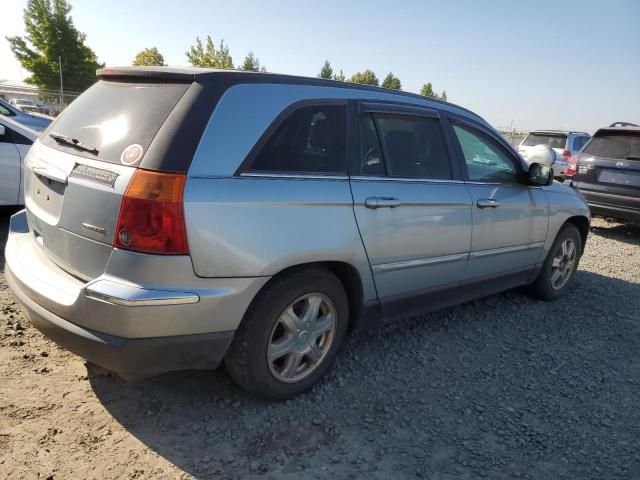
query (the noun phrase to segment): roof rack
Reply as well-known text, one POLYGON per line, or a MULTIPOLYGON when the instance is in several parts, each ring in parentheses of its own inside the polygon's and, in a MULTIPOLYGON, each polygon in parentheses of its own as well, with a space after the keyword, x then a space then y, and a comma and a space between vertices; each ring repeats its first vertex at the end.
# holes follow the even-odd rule
POLYGON ((609 127, 640 127, 640 125, 634 124, 635 123, 626 122, 620 121, 622 122, 616 122, 612 123, 609 127))

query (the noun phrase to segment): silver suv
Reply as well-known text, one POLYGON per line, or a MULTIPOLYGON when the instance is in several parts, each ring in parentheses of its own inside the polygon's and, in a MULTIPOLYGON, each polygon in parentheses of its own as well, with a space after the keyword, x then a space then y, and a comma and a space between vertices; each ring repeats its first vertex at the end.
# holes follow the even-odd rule
POLYGON ((539 147, 544 146, 551 150, 553 156, 548 163, 551 165, 554 171, 554 177, 562 179, 573 174, 570 163, 571 158, 578 153, 591 137, 588 133, 583 132, 552 130, 537 130, 529 133, 522 141, 517 149, 524 159, 529 162, 540 154, 539 147))
POLYGON ((454 105, 405 93, 338 82, 268 74, 201 69, 123 68, 99 71, 101 80, 73 102, 32 147, 26 162, 26 210, 12 216, 6 251, 6 278, 30 322, 59 344, 131 380, 171 370, 213 368, 223 361, 234 379, 247 390, 265 398, 284 399, 308 389, 328 370, 348 329, 365 328, 524 285, 546 301, 561 296, 573 278, 589 231, 589 211, 584 199, 571 188, 552 182, 550 168, 536 163, 528 167, 499 134, 477 115, 454 105))

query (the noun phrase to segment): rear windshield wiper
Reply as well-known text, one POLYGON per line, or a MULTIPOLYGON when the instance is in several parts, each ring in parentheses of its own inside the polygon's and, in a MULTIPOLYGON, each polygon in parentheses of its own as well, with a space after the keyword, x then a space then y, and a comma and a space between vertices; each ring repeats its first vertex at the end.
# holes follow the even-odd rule
POLYGON ((53 132, 48 135, 57 142, 61 144, 65 144, 84 151, 97 155, 99 150, 95 147, 84 144, 77 139, 53 132))

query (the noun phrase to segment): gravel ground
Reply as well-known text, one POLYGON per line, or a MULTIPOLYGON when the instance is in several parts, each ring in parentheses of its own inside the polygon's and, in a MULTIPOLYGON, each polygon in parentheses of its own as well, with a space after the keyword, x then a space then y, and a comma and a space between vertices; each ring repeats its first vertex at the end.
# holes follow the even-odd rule
MULTIPOLYGON (((353 335, 346 341, 333 372, 309 393, 286 403, 263 403, 236 389, 224 371, 172 373, 134 385, 125 385, 49 342, 22 318, 2 276, 0 280, 0 478, 313 478, 552 479, 640 479, 640 228, 595 221, 573 290, 563 301, 545 304, 513 291, 371 332, 353 335)), ((6 240, 7 216, 0 218, 0 246, 6 240)))

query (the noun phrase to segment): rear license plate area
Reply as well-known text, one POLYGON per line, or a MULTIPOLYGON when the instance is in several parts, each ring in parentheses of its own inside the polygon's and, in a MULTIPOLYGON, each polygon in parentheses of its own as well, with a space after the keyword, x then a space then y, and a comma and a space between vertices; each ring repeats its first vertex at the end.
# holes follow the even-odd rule
POLYGON ((621 171, 605 168, 600 170, 598 177, 598 181, 604 183, 608 183, 627 186, 640 187, 640 171, 633 171, 631 170, 621 171))

